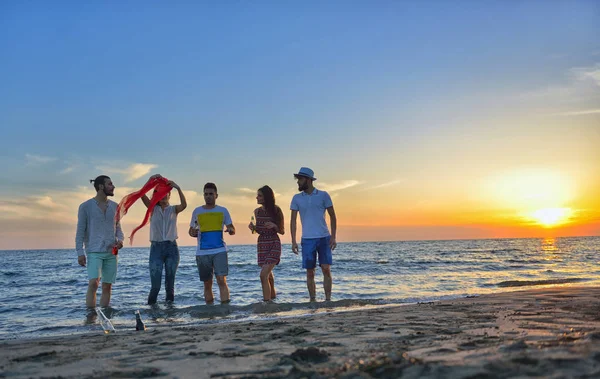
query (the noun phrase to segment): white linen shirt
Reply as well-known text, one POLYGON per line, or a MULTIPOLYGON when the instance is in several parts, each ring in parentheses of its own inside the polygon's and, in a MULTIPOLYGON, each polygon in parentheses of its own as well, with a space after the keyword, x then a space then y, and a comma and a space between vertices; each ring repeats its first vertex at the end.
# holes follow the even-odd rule
POLYGON ((176 206, 168 206, 163 210, 160 205, 156 205, 152 214, 150 225, 150 241, 155 242, 170 241, 174 242, 178 237, 177 230, 177 217, 176 206))

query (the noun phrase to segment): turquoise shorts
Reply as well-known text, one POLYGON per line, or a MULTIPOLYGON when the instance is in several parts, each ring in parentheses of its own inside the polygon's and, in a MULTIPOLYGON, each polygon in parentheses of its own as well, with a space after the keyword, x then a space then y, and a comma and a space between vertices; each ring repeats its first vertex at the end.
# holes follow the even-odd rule
POLYGON ((92 252, 87 254, 87 265, 88 279, 90 280, 100 278, 103 283, 115 283, 117 274, 117 255, 113 255, 111 252, 92 252))

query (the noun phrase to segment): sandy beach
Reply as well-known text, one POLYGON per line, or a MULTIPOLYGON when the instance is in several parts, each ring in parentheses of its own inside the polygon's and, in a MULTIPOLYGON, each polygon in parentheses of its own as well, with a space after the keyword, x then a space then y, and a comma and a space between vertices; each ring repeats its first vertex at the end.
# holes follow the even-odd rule
POLYGON ((502 378, 542 376, 555 378, 572 377, 587 378, 600 377, 600 287, 554 287, 503 293, 448 301, 333 313, 266 321, 245 322, 193 327, 173 327, 150 329, 145 332, 123 331, 111 335, 93 334, 0 342, 0 377, 57 377, 66 378, 149 377, 190 378, 194 377, 233 378, 272 377, 311 378, 339 377, 344 378, 392 377, 413 378, 502 378))

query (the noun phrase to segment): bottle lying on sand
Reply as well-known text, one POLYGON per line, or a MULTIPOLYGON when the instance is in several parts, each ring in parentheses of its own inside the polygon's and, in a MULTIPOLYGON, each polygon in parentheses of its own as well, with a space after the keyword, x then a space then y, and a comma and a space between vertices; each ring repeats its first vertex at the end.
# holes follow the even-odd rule
POLYGON ((135 314, 136 316, 136 331, 145 331, 146 329, 146 327, 144 323, 141 318, 141 316, 139 310, 136 310, 135 314))
POLYGON ((105 315, 100 308, 101 307, 96 307, 96 312, 97 314, 105 334, 114 333, 116 332, 111 322, 105 315))

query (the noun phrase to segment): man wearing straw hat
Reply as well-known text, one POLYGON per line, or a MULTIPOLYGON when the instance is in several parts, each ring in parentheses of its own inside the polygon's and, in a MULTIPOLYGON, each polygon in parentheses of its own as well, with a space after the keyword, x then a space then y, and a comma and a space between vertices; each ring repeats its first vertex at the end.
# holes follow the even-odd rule
POLYGON ((307 271, 307 285, 311 302, 316 300, 315 270, 317 259, 323 274, 323 283, 326 301, 331 301, 332 281, 331 271, 332 257, 332 252, 336 247, 336 216, 331 198, 328 193, 314 187, 312 183, 316 180, 313 170, 303 166, 294 176, 297 181, 299 194, 294 195, 290 205, 291 213, 291 225, 292 251, 298 255, 298 246, 296 238, 296 220, 299 211, 302 227, 302 236, 301 240, 302 254, 302 267, 307 271), (325 210, 330 215, 331 235, 328 229, 325 218, 325 210))

